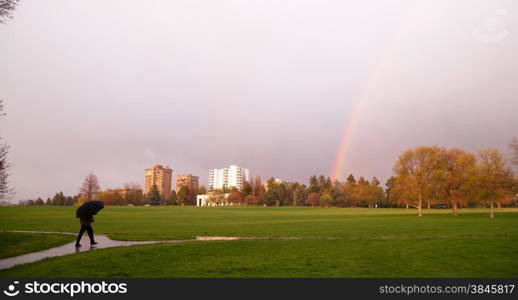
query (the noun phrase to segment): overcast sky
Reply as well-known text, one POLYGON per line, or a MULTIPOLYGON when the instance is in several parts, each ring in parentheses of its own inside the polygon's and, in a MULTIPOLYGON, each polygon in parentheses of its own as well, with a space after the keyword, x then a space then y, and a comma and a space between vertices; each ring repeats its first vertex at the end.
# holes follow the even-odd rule
POLYGON ((16 199, 51 196, 58 191, 76 194, 84 176, 91 172, 97 174, 102 188, 115 188, 127 182, 144 183, 143 170, 155 163, 171 165, 175 174, 190 173, 199 176, 206 185, 209 168, 219 168, 234 164, 249 168, 253 175, 305 182, 311 174, 331 174, 346 126, 350 126, 340 177, 350 174, 387 179, 398 155, 405 149, 421 145, 458 146, 472 151, 493 146, 508 154, 507 142, 518 133, 518 1, 461 1, 375 0, 342 1, 304 0, 118 1, 22 0, 10 21, 0 25, 0 98, 4 100, 8 115, 0 120, 0 133, 11 146, 9 157, 13 166, 10 181, 16 192, 16 199))

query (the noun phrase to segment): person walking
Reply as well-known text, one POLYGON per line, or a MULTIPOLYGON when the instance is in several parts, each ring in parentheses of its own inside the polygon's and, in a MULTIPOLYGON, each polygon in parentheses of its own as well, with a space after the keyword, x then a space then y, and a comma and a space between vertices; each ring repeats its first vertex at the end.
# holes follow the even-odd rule
POLYGON ((77 237, 75 247, 81 247, 80 243, 82 236, 85 231, 87 232, 92 246, 98 244, 95 242, 93 229, 91 225, 95 220, 93 216, 97 214, 100 210, 104 208, 104 203, 100 201, 88 201, 79 207, 76 211, 76 217, 80 220, 81 227, 77 237))
POLYGON ((86 231, 89 237, 91 246, 92 245, 96 245, 97 243, 94 239, 94 233, 91 224, 95 222, 95 220, 93 216, 89 216, 91 217, 79 217, 80 221, 81 227, 79 232, 77 238, 75 246, 77 247, 81 247, 80 241, 84 232, 86 231))

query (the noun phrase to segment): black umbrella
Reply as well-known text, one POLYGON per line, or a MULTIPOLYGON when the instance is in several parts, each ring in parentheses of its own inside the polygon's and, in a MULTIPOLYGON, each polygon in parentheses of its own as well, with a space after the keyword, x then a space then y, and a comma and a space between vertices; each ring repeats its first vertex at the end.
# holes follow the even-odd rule
POLYGON ((84 203, 84 204, 77 208, 76 213, 76 217, 81 218, 81 217, 85 218, 89 218, 97 214, 100 210, 104 208, 104 203, 101 201, 89 201, 84 203))

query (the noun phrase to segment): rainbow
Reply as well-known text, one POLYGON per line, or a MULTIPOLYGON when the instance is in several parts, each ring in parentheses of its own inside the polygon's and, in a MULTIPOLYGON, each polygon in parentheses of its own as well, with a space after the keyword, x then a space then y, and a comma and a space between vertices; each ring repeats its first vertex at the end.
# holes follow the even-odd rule
POLYGON ((374 88, 380 73, 383 69, 387 55, 384 55, 381 61, 372 72, 361 91, 360 95, 355 102, 344 127, 343 132, 340 139, 339 146, 334 163, 332 168, 331 177, 332 180, 339 180, 343 174, 342 174, 346 161, 347 152, 350 148, 352 140, 353 133, 357 125, 360 114, 364 105, 369 97, 369 92, 374 88))
POLYGON ((393 37, 388 43, 367 79, 361 90, 361 91, 350 112, 344 127, 339 143, 337 154, 331 169, 331 180, 340 180, 347 162, 347 153, 351 146, 353 138, 353 135, 363 108, 368 100, 371 93, 376 87, 386 66, 391 59, 392 55, 397 49, 405 31, 410 28, 409 26, 417 14, 416 11, 418 2, 416 1, 408 10, 406 17, 403 19, 393 37))

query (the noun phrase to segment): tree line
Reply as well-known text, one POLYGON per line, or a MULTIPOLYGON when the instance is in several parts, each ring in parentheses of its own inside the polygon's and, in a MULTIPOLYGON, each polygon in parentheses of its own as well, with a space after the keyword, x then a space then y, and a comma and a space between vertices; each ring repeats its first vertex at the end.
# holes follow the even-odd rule
POLYGON ((79 205, 87 201, 96 200, 102 201, 107 205, 121 206, 132 205, 196 205, 196 196, 199 194, 205 194, 207 189, 203 186, 194 189, 192 185, 182 186, 177 193, 174 189, 168 197, 164 197, 160 194, 156 185, 153 185, 150 192, 146 195, 139 184, 131 183, 126 183, 121 188, 101 190, 99 180, 95 174, 89 174, 83 181, 78 194, 71 196, 66 196, 61 192, 56 193, 54 197, 44 200, 40 197, 33 199, 19 201, 19 205, 24 206, 62 206, 79 205))
POLYGON ((81 196, 79 194, 72 196, 67 196, 62 192, 58 192, 51 198, 49 197, 45 200, 40 197, 36 199, 32 199, 19 201, 19 205, 24 206, 72 206, 76 204, 81 196))
MULTIPOLYGON (((460 207, 491 207, 490 215, 494 217, 494 207, 509 206, 518 206, 518 181, 504 157, 497 149, 480 150, 477 155, 463 149, 434 146, 422 146, 403 152, 398 158, 393 168, 394 175, 387 179, 384 190, 376 176, 369 180, 361 176, 356 178, 352 173, 342 182, 323 175, 310 177, 307 185, 296 182, 286 182, 272 178, 263 183, 258 175, 249 182, 244 182, 242 189, 234 187, 212 190, 208 192, 204 186, 197 188, 191 185, 182 186, 177 192, 173 190, 169 197, 163 197, 156 186, 152 186, 151 190, 146 196, 139 184, 126 184, 120 189, 101 190, 96 176, 92 173, 85 178, 78 195, 66 196, 60 191, 53 198, 22 201, 20 205, 74 205, 95 199, 102 201, 107 205, 196 205, 196 196, 208 194, 207 202, 217 205, 307 206, 316 207, 395 207, 416 208, 419 216, 423 216, 423 209, 430 209, 434 207, 451 208, 453 215, 458 215, 460 207)), ((509 145, 513 153, 510 162, 518 166, 518 141, 514 138, 509 145)))
MULTIPOLYGON (((518 192, 518 180, 513 175, 512 169, 507 164, 503 155, 497 149, 488 149, 479 151, 477 155, 465 150, 457 148, 449 148, 435 146, 429 147, 424 146, 405 151, 398 159, 393 169, 395 175, 391 179, 389 190, 390 201, 407 207, 411 206, 417 208, 419 217, 423 215, 423 207, 429 208, 433 205, 446 205, 452 208, 453 215, 458 215, 460 207, 489 206, 491 210, 490 216, 494 218, 494 206, 512 205, 516 207, 517 201, 516 196, 518 192)), ((518 164, 518 146, 513 148, 515 138, 511 143, 514 153, 511 163, 518 164)))
MULTIPOLYGON (((518 206, 518 176, 513 176, 513 172, 502 153, 495 149, 480 150, 476 155, 463 149, 432 146, 422 146, 403 152, 398 158, 393 168, 394 175, 387 179, 384 190, 375 176, 369 181, 360 176, 357 180, 351 173, 343 183, 323 175, 310 177, 307 185, 296 182, 284 182, 271 178, 265 184, 261 184, 261 177, 255 177, 251 183, 246 182, 241 190, 234 188, 211 191, 208 202, 217 205, 257 205, 280 206, 361 207, 415 207, 419 216, 423 216, 423 208, 452 208, 452 215, 458 215, 460 207, 491 207, 490 216, 494 218, 494 207, 511 206, 518 206)), ((515 137, 510 143, 512 154, 510 163, 518 166, 518 141, 515 137)))
POLYGON ((178 191, 172 190, 169 196, 165 197, 160 194, 157 186, 155 185, 152 186, 150 191, 144 198, 146 204, 153 205, 178 205, 182 206, 187 205, 196 205, 196 196, 206 194, 207 192, 206 188, 202 185, 203 186, 196 187, 189 183, 189 184, 181 186, 178 191))
POLYGON ((285 182, 272 178, 268 180, 262 185, 260 176, 256 176, 251 183, 245 182, 241 191, 234 187, 226 190, 216 190, 210 193, 208 201, 219 205, 224 204, 245 205, 287 206, 356 207, 379 207, 383 205, 384 201, 384 191, 378 179, 374 177, 369 181, 360 176, 357 181, 351 173, 344 184, 323 175, 318 176, 314 175, 310 177, 307 185, 296 182, 285 182), (227 198, 224 194, 228 194, 227 198))

